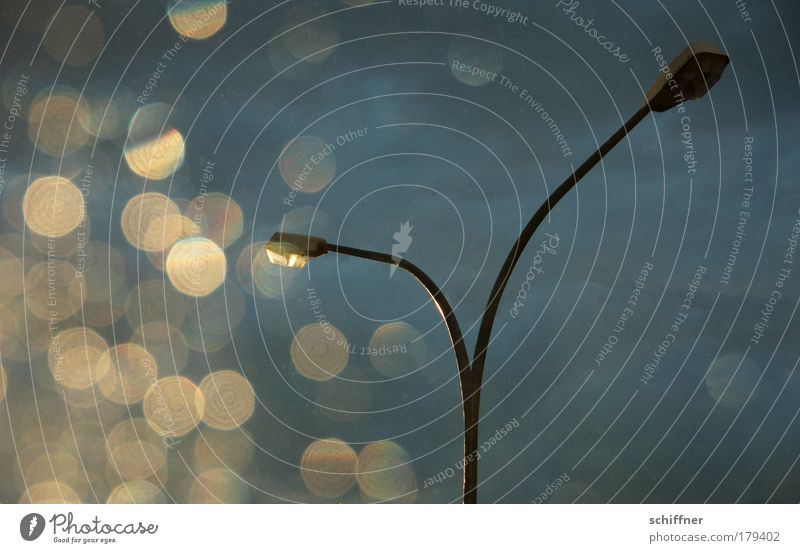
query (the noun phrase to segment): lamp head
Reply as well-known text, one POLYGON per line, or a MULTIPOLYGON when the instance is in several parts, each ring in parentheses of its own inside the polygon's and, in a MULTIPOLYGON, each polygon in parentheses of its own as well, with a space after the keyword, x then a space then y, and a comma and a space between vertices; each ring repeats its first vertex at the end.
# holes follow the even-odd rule
POLYGON ((268 257, 271 263, 291 268, 302 268, 307 264, 310 258, 318 257, 327 253, 327 242, 322 238, 311 236, 279 232, 274 234, 266 246, 268 257))
POLYGON ((718 82, 730 60, 726 54, 714 45, 701 42, 696 42, 691 44, 674 60, 662 71, 662 75, 647 94, 647 101, 653 111, 664 112, 674 107, 683 99, 700 99, 718 82))

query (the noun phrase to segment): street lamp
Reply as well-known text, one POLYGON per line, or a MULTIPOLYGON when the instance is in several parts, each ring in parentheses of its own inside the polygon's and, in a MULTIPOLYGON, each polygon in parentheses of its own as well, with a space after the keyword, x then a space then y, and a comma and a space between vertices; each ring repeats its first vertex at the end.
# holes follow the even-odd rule
POLYGON ((729 61, 728 56, 714 46, 704 43, 692 43, 673 62, 662 68, 662 75, 647 94, 645 104, 563 182, 553 191, 528 222, 512 247, 495 282, 483 313, 471 365, 468 358, 461 331, 452 309, 441 291, 427 275, 408 261, 384 254, 331 244, 320 238, 286 233, 276 233, 267 245, 268 256, 273 263, 296 268, 305 266, 310 258, 317 257, 329 251, 397 265, 412 274, 428 291, 444 318, 451 338, 459 370, 464 418, 464 470, 463 497, 465 503, 477 503, 477 455, 480 396, 484 366, 494 320, 509 279, 525 248, 544 219, 558 202, 649 113, 667 111, 688 99, 701 99, 719 80, 729 61))
POLYGON ((504 291, 509 279, 525 248, 544 219, 563 196, 568 192, 651 111, 662 112, 678 105, 682 99, 698 99, 705 95, 712 86, 718 82, 729 61, 728 56, 714 46, 703 43, 692 43, 670 64, 648 94, 644 105, 557 188, 550 195, 531 218, 512 247, 495 282, 482 317, 470 372, 470 390, 474 389, 475 405, 472 409, 479 413, 479 399, 487 348, 490 342, 492 326, 504 291))
POLYGON ((274 264, 292 268, 302 268, 313 258, 319 257, 329 252, 395 265, 411 274, 427 291, 443 318, 449 334, 458 366, 462 406, 464 417, 464 459, 465 463, 463 487, 465 502, 474 504, 477 499, 477 455, 478 439, 478 413, 470 408, 478 404, 468 395, 472 390, 469 377, 470 360, 463 335, 453 309, 442 291, 426 273, 409 261, 384 253, 370 251, 329 243, 324 238, 288 233, 277 232, 266 245, 267 257, 274 264))
POLYGON ((664 112, 674 107, 684 99, 698 99, 704 96, 720 79, 724 70, 729 62, 729 58, 717 47, 708 43, 696 42, 687 47, 673 62, 662 68, 662 74, 647 94, 647 103, 653 111, 664 112))

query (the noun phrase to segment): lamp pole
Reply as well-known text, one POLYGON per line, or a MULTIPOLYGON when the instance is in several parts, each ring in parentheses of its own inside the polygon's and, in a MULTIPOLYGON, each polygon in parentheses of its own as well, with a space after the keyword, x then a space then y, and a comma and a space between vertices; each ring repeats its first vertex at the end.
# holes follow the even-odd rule
MULTIPOLYGON (((482 317, 473 357, 468 388, 471 392, 466 401, 473 403, 465 411, 479 413, 480 405, 480 394, 487 350, 491 337, 491 331, 503 294, 513 271, 531 239, 548 214, 561 199, 609 152, 651 111, 649 104, 640 109, 597 150, 566 179, 559 187, 555 189, 535 213, 523 229, 507 256, 494 285, 482 317)), ((477 479, 477 466, 466 467, 476 472, 469 480, 477 479)))
POLYGON ((477 398, 470 376, 470 361, 461 329, 453 309, 442 291, 428 275, 417 266, 403 258, 397 258, 388 254, 370 251, 341 245, 326 243, 325 247, 327 251, 361 258, 397 266, 411 274, 427 291, 443 318, 449 334, 458 366, 462 409, 464 421, 464 477, 462 489, 465 503, 475 503, 477 499, 477 460, 476 455, 478 444, 478 421, 477 402, 472 400, 472 393, 477 398))

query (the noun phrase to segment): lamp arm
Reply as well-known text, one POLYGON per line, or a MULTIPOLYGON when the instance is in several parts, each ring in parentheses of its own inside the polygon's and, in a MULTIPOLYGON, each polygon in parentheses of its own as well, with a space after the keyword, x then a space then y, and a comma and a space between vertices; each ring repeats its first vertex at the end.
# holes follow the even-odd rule
POLYGON ((414 264, 404 259, 381 253, 328 243, 326 247, 328 251, 398 266, 412 275, 428 292, 443 318, 450 336, 458 368, 464 418, 464 438, 465 442, 463 495, 465 503, 477 503, 477 459, 478 431, 477 392, 471 388, 470 363, 462 331, 451 306, 442 291, 428 275, 414 264))
POLYGON ((559 187, 554 190, 529 221, 512 247, 495 282, 481 321, 478 338, 476 342, 470 374, 471 382, 469 387, 480 390, 485 362, 486 352, 490 341, 492 328, 502 296, 512 273, 533 235, 549 213, 560 200, 651 111, 650 104, 645 104, 597 150, 564 181, 559 187))

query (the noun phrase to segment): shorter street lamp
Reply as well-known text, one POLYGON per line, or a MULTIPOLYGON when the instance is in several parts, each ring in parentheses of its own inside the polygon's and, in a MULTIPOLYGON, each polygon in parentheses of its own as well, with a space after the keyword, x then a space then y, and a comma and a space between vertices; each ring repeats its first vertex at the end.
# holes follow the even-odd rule
MULTIPOLYGON (((409 261, 384 253, 375 252, 329 243, 324 239, 319 237, 277 232, 265 246, 270 263, 295 269, 304 267, 313 258, 319 257, 329 252, 395 265, 408 272, 426 289, 444 320, 451 340, 458 368, 464 419, 464 458, 467 463, 477 466, 477 456, 472 452, 477 452, 478 440, 477 412, 472 412, 470 408, 477 405, 477 393, 470 380, 470 361, 461 329, 451 306, 444 294, 431 278, 418 267, 409 261)), ((463 490, 470 491, 465 497, 476 494, 477 488, 477 471, 465 468, 463 490)))
POLYGON ((452 308, 439 288, 423 271, 408 261, 385 254, 327 243, 323 238, 286 233, 276 233, 265 248, 272 263, 292 268, 303 268, 311 258, 333 252, 399 266, 413 275, 427 290, 443 317, 452 341, 459 371, 464 419, 464 467, 463 498, 465 503, 476 503, 478 479, 477 465, 478 429, 482 376, 493 323, 510 276, 535 232, 556 204, 650 112, 666 112, 688 100, 701 98, 718 82, 730 60, 721 50, 707 43, 695 42, 688 47, 669 64, 660 54, 660 49, 654 50, 662 74, 647 94, 645 104, 564 181, 553 191, 528 222, 512 247, 498 275, 483 313, 471 364, 468 356, 461 331, 452 308))

